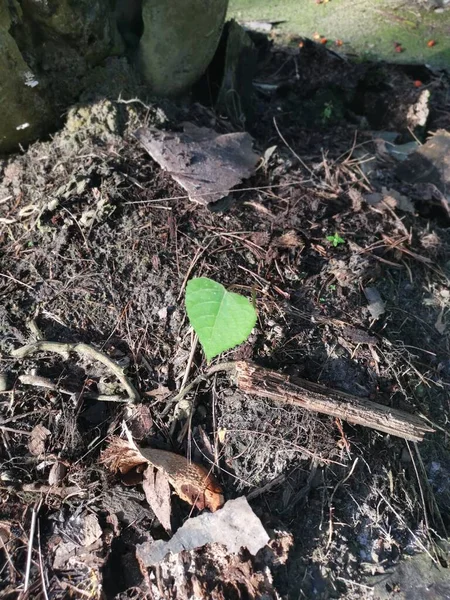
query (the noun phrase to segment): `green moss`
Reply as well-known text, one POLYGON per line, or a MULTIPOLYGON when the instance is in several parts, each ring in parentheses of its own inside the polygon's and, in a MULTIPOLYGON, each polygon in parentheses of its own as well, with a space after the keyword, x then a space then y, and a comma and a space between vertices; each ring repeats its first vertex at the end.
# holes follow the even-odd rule
POLYGON ((230 0, 229 16, 241 20, 282 20, 287 21, 278 26, 285 38, 289 39, 289 34, 310 37, 316 32, 328 39, 330 48, 338 38, 343 41, 342 51, 395 62, 412 63, 416 62, 425 63, 438 67, 450 67, 450 10, 439 14, 419 8, 414 3, 409 6, 401 0, 373 0, 369 2, 350 0, 331 0, 326 3, 316 4, 314 0, 230 0), (436 40, 436 45, 432 48, 427 47, 427 41, 431 39, 436 40), (402 45, 403 52, 399 53, 395 51, 395 42, 402 45))

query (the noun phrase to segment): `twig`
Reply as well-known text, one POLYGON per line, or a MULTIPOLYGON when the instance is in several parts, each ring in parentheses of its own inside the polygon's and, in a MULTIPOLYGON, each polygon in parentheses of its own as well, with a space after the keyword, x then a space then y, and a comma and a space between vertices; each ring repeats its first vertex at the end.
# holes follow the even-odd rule
POLYGON ((86 491, 76 486, 64 487, 59 487, 36 483, 32 483, 28 484, 22 484, 21 491, 28 493, 51 494, 66 499, 71 496, 85 496, 86 491))
POLYGON ((286 479, 286 475, 283 473, 276 477, 265 485, 254 490, 253 490, 246 496, 249 501, 269 491, 274 487, 283 483, 286 479))
POLYGON ((29 581, 31 566, 31 561, 32 557, 34 536, 36 527, 37 516, 40 509, 42 502, 42 498, 38 504, 33 507, 28 545, 28 549, 26 566, 24 588, 24 592, 27 592, 29 585, 29 581))
POLYGON ((359 583, 359 582, 354 581, 341 577, 337 577, 337 580, 342 581, 347 584, 352 585, 354 585, 360 587, 360 588, 372 591, 374 588, 374 587, 359 583))
MULTIPOLYGON (((49 379, 44 377, 31 375, 20 375, 18 378, 21 383, 25 385, 31 385, 71 396, 75 396, 80 393, 76 391, 71 391, 59 386, 49 379)), ((83 394, 86 399, 108 402, 127 402, 128 399, 118 395, 97 394, 89 392, 83 394)))
POLYGON ((26 431, 13 428, 0 424, 0 430, 18 434, 21 435, 27 436, 31 436, 32 435, 31 432, 28 432, 26 431))
POLYGON ((293 155, 300 163, 310 174, 313 178, 314 177, 314 173, 313 172, 304 162, 288 143, 281 133, 280 129, 279 128, 275 117, 274 116, 273 120, 275 128, 280 138, 293 155))
POLYGON ((329 507, 329 520, 328 541, 326 547, 327 551, 330 546, 332 541, 333 529, 333 518, 332 520, 333 512, 333 504, 332 504, 335 494, 340 486, 344 484, 352 475, 358 462, 359 458, 357 457, 354 462, 348 474, 340 481, 336 485, 331 495, 328 503, 329 507))
POLYGON ((47 588, 44 573, 44 568, 42 556, 41 543, 40 524, 38 521, 38 543, 39 561, 40 571, 41 577, 42 589, 45 600, 49 600, 49 599, 47 592, 47 588))
MULTIPOLYGON (((419 474, 410 445, 408 441, 405 442, 407 446, 413 466, 419 488, 420 494, 421 499, 423 507, 424 518, 427 535, 429 535, 430 528, 429 525, 427 510, 424 494, 419 474)), ((418 448, 416 444, 416 450, 418 453, 418 448)))
MULTIPOLYGON (((235 188, 230 190, 220 190, 224 195, 249 191, 255 191, 270 190, 280 188, 293 188, 303 184, 309 183, 313 180, 308 179, 296 182, 276 184, 272 184, 263 186, 239 188, 235 188)), ((147 200, 129 201, 123 203, 124 205, 143 204, 151 204, 155 202, 184 200, 182 199, 189 199, 189 195, 181 195, 177 196, 174 196, 163 198, 147 200)), ((219 192, 215 191, 213 192, 202 192, 202 196, 214 195, 219 192)))
MULTIPOLYGON (((198 335, 194 333, 191 344, 191 348, 186 367, 180 388, 180 393, 182 393, 185 387, 190 374, 191 369, 198 343, 198 335)), ((172 436, 175 430, 177 419, 177 413, 180 408, 179 403, 175 410, 175 417, 172 423, 170 430, 170 435, 172 436)), ((192 417, 193 411, 193 407, 194 406, 190 405, 188 410, 185 411, 189 424, 192 417)))
POLYGON ((416 542, 423 551, 427 553, 427 554, 435 565, 439 565, 438 561, 434 558, 420 539, 407 525, 405 520, 394 508, 388 500, 383 494, 380 490, 377 490, 380 496, 389 508, 394 514, 402 525, 407 529, 410 535, 414 538, 416 542))
POLYGON ((420 418, 414 415, 355 396, 312 382, 298 378, 292 378, 288 376, 246 361, 239 361, 234 363, 234 375, 236 383, 240 390, 255 396, 269 399, 281 403, 295 405, 307 410, 333 416, 354 424, 360 425, 412 441, 421 441, 426 433, 435 431, 420 418))
POLYGON ((185 387, 190 374, 191 369, 198 343, 198 338, 197 334, 195 334, 192 341, 191 348, 185 371, 182 382, 180 386, 180 393, 182 393, 185 387))
POLYGON ((168 406, 163 410, 162 416, 165 416, 170 410, 171 405, 177 403, 184 398, 184 396, 192 390, 192 388, 208 378, 215 373, 222 371, 235 371, 235 362, 227 362, 214 365, 209 368, 206 372, 199 375, 189 384, 184 387, 175 397, 168 401, 168 406))
POLYGON ((122 368, 109 358, 108 356, 89 345, 84 343, 63 343, 40 340, 12 351, 11 355, 21 359, 40 351, 45 352, 52 352, 64 355, 74 352, 92 359, 99 361, 113 372, 129 395, 129 400, 134 403, 139 401, 140 397, 137 391, 125 375, 122 368))
POLYGON ((380 404, 305 380, 288 376, 246 361, 237 361, 216 364, 198 376, 170 401, 164 411, 164 415, 168 413, 172 404, 178 402, 198 384, 218 371, 227 371, 232 377, 240 390, 251 395, 281 403, 294 405, 310 411, 329 415, 351 423, 364 426, 415 442, 422 441, 425 434, 435 432, 420 417, 380 404))

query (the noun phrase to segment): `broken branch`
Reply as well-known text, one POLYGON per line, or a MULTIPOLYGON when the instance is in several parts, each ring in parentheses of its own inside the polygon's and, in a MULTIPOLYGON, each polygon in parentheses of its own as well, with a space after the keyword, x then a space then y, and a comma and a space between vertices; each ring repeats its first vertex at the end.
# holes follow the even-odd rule
POLYGON ((367 427, 415 442, 422 441, 425 434, 434 431, 431 427, 427 426, 421 418, 396 409, 373 402, 367 399, 355 396, 305 380, 290 377, 245 361, 239 361, 234 364, 234 375, 238 389, 250 395, 270 399, 280 403, 291 404, 311 411, 329 415, 349 422, 367 427))
POLYGON ((108 356, 89 345, 84 343, 62 343, 40 340, 12 351, 11 355, 17 358, 24 358, 37 352, 51 352, 65 355, 74 352, 98 361, 112 371, 128 394, 130 401, 134 403, 139 401, 139 394, 125 375, 122 368, 109 358, 108 356))

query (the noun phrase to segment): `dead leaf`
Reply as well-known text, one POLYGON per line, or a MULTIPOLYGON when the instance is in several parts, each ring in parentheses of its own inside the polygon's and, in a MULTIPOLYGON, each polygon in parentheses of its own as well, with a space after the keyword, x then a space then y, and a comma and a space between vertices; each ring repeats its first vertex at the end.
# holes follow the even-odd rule
POLYGON ((72 569, 79 570, 80 564, 98 568, 104 560, 95 554, 102 549, 103 545, 102 539, 103 531, 99 523, 97 516, 92 513, 84 513, 76 517, 71 517, 56 525, 54 542, 56 545, 54 556, 53 568, 60 570, 72 569))
POLYGON ((174 489, 181 499, 195 506, 200 510, 207 508, 213 512, 223 506, 224 500, 221 487, 217 483, 211 473, 201 465, 188 461, 185 457, 163 450, 151 448, 140 448, 142 453, 152 465, 164 471, 174 489))
POLYGON ((365 295, 368 302, 368 309, 373 319, 377 319, 382 316, 385 312, 385 304, 381 297, 381 296, 377 289, 373 287, 367 287, 363 290, 365 295))
POLYGON ((39 456, 45 452, 45 443, 46 439, 51 433, 47 428, 40 424, 36 425, 31 433, 30 438, 28 445, 28 448, 31 454, 35 456, 39 456))
POLYGON ((0 540, 5 544, 8 542, 11 536, 11 524, 6 521, 0 521, 0 540))
POLYGON ((171 532, 171 494, 169 482, 167 478, 163 472, 149 465, 145 472, 142 484, 147 501, 159 521, 166 531, 171 532))
POLYGON ((440 312, 434 325, 436 330, 442 335, 445 333, 446 329, 446 324, 443 320, 444 309, 443 308, 440 312))
POLYGON ((448 193, 448 188, 450 181, 450 163, 449 159, 450 147, 450 132, 445 130, 440 129, 429 137, 429 139, 396 168, 396 176, 400 179, 409 183, 415 184, 419 183, 434 184, 444 195, 448 193))
POLYGON ((58 461, 54 463, 49 473, 48 482, 50 486, 57 485, 63 480, 67 472, 67 468, 63 463, 58 461))
POLYGON ((110 471, 128 474, 132 469, 140 468, 145 464, 149 464, 163 472, 167 479, 181 499, 200 509, 207 508, 213 512, 222 506, 224 502, 222 490, 210 472, 201 465, 189 461, 184 457, 168 451, 152 448, 139 448, 135 445, 118 437, 112 437, 108 447, 102 454, 101 461, 110 471))
POLYGON ((299 247, 304 246, 303 242, 295 230, 290 230, 275 239, 274 242, 275 245, 282 248, 286 248, 290 249, 299 247))
POLYGON ((404 212, 408 212, 414 215, 414 206, 411 201, 408 197, 401 194, 393 189, 388 189, 384 187, 382 189, 383 196, 383 201, 392 209, 396 208, 404 212))
POLYGON ((132 447, 128 441, 118 437, 111 438, 108 446, 103 452, 101 456, 101 461, 107 468, 113 472, 119 471, 120 473, 125 474, 140 465, 148 463, 148 460, 142 456, 142 455, 136 447, 132 447))
POLYGON ((221 444, 224 444, 225 442, 226 437, 227 433, 227 429, 225 428, 219 428, 218 431, 218 439, 221 444))
MULTIPOLYGON (((153 421, 151 411, 148 405, 140 404, 134 407, 133 413, 129 421, 129 427, 134 439, 141 440, 148 436, 153 426, 153 421)), ((164 387, 165 395, 168 396, 168 390, 164 387)), ((153 395, 151 391, 145 395, 153 395)))
POLYGON ((254 173, 260 156, 252 150, 253 138, 246 132, 220 134, 209 128, 196 126, 191 123, 183 123, 184 133, 170 132, 142 127, 137 130, 134 135, 156 162, 165 170, 186 190, 191 200, 205 205, 227 196, 229 190, 254 173))
POLYGON ((381 205, 377 207, 379 208, 387 207, 393 210, 396 209, 414 214, 414 205, 408 197, 401 194, 394 189, 382 187, 382 192, 375 192, 364 195, 364 199, 369 205, 374 206, 381 205))

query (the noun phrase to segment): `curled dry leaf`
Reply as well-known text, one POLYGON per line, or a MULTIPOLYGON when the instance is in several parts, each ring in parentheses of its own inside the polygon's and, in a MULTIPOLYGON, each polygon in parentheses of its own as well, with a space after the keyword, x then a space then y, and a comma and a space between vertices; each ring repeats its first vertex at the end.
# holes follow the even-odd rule
POLYGON ((57 485, 63 480, 67 472, 67 468, 65 464, 61 462, 57 461, 53 465, 49 473, 48 482, 50 486, 57 485))
POLYGON ((28 448, 31 454, 35 456, 39 456, 45 452, 45 443, 46 439, 51 433, 47 428, 40 424, 38 424, 31 432, 28 448))
POLYGON ((104 450, 101 457, 101 461, 107 468, 113 472, 119 472, 124 475, 139 465, 144 465, 149 462, 142 455, 136 447, 131 445, 128 441, 118 437, 114 437, 110 439, 109 446, 104 450))
POLYGON ((124 474, 141 465, 148 464, 163 472, 179 497, 185 501, 201 510, 207 508, 213 512, 222 506, 224 502, 222 490, 211 474, 202 466, 188 461, 185 457, 168 451, 151 448, 139 448, 120 438, 113 437, 107 449, 103 452, 101 460, 110 470, 124 474))

